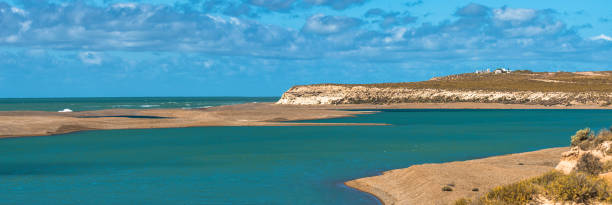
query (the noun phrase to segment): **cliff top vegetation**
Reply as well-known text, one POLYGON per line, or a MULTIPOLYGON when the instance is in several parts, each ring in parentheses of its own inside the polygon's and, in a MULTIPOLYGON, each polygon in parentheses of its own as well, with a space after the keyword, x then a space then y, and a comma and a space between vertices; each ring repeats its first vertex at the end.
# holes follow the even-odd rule
POLYGON ((491 73, 467 73, 433 78, 427 81, 413 82, 389 83, 365 84, 318 84, 314 86, 329 85, 335 85, 352 87, 357 86, 384 88, 409 88, 457 90, 483 90, 506 91, 531 91, 554 92, 612 92, 612 71, 584 72, 533 72, 526 70, 521 70, 510 73, 503 73, 499 74, 491 73))

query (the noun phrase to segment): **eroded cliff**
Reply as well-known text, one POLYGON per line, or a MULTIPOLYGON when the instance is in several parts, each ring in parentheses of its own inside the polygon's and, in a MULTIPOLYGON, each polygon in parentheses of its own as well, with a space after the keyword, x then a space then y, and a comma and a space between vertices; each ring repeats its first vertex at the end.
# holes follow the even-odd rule
POLYGON ((612 84, 601 79, 609 80, 610 76, 607 72, 604 76, 598 75, 594 77, 578 74, 569 80, 567 78, 563 81, 555 79, 556 74, 530 74, 486 75, 479 75, 467 74, 443 77, 428 81, 408 83, 358 85, 323 84, 315 85, 296 86, 285 92, 277 104, 297 104, 301 105, 324 104, 363 104, 424 103, 467 102, 546 105, 598 105, 607 106, 612 103, 612 88, 612 84))

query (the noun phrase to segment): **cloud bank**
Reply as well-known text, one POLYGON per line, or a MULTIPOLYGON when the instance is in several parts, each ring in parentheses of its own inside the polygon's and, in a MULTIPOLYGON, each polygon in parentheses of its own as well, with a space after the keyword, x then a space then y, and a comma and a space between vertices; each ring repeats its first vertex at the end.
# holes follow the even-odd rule
POLYGON ((61 82, 76 87, 70 83, 109 82, 119 79, 147 82, 152 79, 183 81, 187 79, 219 83, 245 81, 249 79, 270 79, 274 94, 291 85, 323 82, 360 83, 394 81, 423 80, 435 75, 469 71, 486 65, 511 64, 523 69, 590 68, 605 68, 612 63, 612 39, 609 33, 584 37, 579 34, 580 26, 572 26, 560 19, 557 11, 546 9, 495 7, 473 3, 460 6, 446 20, 431 22, 424 17, 413 15, 409 9, 423 5, 423 1, 413 1, 396 10, 377 8, 363 9, 363 13, 340 15, 336 12, 325 13, 316 8, 338 11, 369 5, 366 0, 246 0, 242 1, 196 0, 169 5, 138 2, 115 2, 110 0, 105 4, 94 4, 81 1, 54 3, 43 1, 22 1, 18 4, 0 2, 0 74, 3 79, 20 79, 4 85, 35 81, 31 79, 51 78, 49 84, 61 82), (290 14, 298 10, 303 11, 297 17, 301 25, 292 28, 278 24, 263 23, 262 15, 275 14, 290 14), (55 69, 65 72, 50 72, 55 69))
MULTIPOLYGON (((98 6, 80 2, 73 2, 63 4, 41 3, 18 8, 7 3, 0 3, 0 46, 54 49, 64 50, 109 51, 138 51, 191 52, 222 55, 236 55, 269 58, 295 58, 302 59, 333 56, 347 58, 355 57, 379 60, 431 56, 450 58, 494 57, 502 53, 513 53, 512 59, 521 56, 531 59, 550 58, 560 55, 588 60, 590 55, 598 55, 611 49, 608 41, 595 41, 590 38, 584 39, 577 34, 576 28, 569 27, 548 10, 538 10, 523 8, 493 8, 473 3, 457 9, 454 19, 436 23, 425 22, 415 25, 416 18, 406 13, 371 9, 364 14, 364 20, 353 17, 315 14, 308 17, 300 30, 260 23, 255 19, 231 17, 199 11, 183 9, 179 6, 157 5, 142 3, 118 3, 107 6, 98 6), (361 27, 364 23, 379 24, 381 28, 361 27), (446 52, 441 57, 439 52, 446 52)), ((251 0, 246 3, 276 11, 291 9, 298 1, 271 1, 251 0)), ((304 0, 309 5, 324 5, 339 9, 365 2, 357 0, 342 1, 304 0)), ((607 39, 604 35, 595 39, 607 39)))

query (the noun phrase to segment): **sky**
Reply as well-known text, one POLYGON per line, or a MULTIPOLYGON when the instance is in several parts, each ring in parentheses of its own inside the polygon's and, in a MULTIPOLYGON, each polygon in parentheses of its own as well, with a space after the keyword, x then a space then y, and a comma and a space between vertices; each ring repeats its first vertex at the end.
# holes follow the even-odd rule
POLYGON ((95 0, 68 1, 58 0, 0 0, 0 98, 43 97, 117 97, 140 96, 279 96, 291 86, 318 83, 371 83, 421 81, 434 77, 496 67, 507 67, 514 70, 557 71, 612 70, 612 7, 609 0, 572 1, 568 0, 515 0, 511 1, 493 0, 293 0, 151 0, 147 1, 95 0))

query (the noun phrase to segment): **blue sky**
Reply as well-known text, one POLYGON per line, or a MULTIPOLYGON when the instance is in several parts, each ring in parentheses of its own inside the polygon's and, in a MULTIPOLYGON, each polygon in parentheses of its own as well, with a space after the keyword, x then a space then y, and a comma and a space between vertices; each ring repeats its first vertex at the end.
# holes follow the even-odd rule
POLYGON ((278 96, 293 85, 317 83, 366 83, 420 81, 436 76, 465 72, 496 66, 544 71, 610 70, 612 62, 612 8, 606 0, 581 1, 517 0, 512 1, 414 0, 410 1, 336 0, 223 0, 143 1, 97 0, 88 1, 0 0, 0 97, 75 97, 98 96, 278 96))

